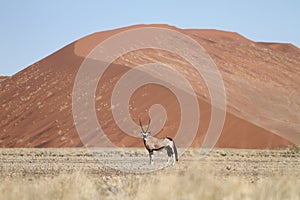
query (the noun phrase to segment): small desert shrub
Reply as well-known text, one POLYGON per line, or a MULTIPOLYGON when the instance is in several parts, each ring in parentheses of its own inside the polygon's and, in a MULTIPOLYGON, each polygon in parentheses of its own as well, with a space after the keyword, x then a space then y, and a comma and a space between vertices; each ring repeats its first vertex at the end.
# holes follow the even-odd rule
POLYGON ((294 153, 299 154, 300 152, 300 146, 296 145, 293 146, 289 149, 291 153, 294 153))

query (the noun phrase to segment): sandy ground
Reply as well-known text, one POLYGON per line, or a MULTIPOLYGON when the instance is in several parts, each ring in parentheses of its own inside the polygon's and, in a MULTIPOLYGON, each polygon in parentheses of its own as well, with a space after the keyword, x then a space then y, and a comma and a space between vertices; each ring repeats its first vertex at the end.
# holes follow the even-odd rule
POLYGON ((172 174, 174 173, 183 174, 192 168, 201 172, 205 171, 210 174, 219 179, 225 179, 235 177, 242 179, 248 182, 253 182, 275 176, 300 176, 300 154, 297 149, 287 150, 251 150, 229 149, 215 149, 206 156, 200 157, 199 150, 193 149, 186 150, 182 155, 183 149, 179 149, 180 154, 179 161, 175 166, 169 165, 161 170, 155 170, 164 167, 167 162, 167 157, 165 152, 159 152, 155 154, 155 162, 154 166, 150 166, 146 150, 141 148, 100 149, 89 150, 80 148, 62 149, 0 149, 0 178, 22 178, 25 180, 42 177, 53 177, 62 174, 67 174, 80 171, 81 173, 88 174, 95 176, 108 176, 113 175, 122 176, 131 173, 136 173, 143 174, 143 172, 156 171, 151 173, 157 173, 172 174))

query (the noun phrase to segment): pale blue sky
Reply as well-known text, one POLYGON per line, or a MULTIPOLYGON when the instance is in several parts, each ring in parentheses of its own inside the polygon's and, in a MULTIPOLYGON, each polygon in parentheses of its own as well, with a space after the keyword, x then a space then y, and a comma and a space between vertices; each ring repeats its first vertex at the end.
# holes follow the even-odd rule
POLYGON ((190 0, 180 1, 171 0, 151 1, 113 1, 115 0, 105 1, 98 0, 92 1, 79 1, 75 0, 49 1, 28 0, 24 1, 8 0, 2 0, 0 3, 0 75, 11 75, 50 54, 73 41, 91 33, 136 24, 160 23, 173 25, 182 28, 208 28, 225 30, 237 32, 250 39, 256 41, 268 41, 292 43, 300 48, 300 1, 296 0, 288 0, 284 1, 274 0, 256 0, 246 1, 236 0, 188 1, 190 0))

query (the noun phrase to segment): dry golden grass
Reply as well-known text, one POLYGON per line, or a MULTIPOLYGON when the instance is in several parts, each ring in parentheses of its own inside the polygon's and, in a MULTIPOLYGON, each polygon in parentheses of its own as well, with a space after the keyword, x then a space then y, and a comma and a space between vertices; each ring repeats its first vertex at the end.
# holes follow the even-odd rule
POLYGON ((208 174, 194 170, 182 175, 167 175, 162 173, 143 175, 132 175, 94 177, 81 173, 76 173, 69 175, 61 175, 50 178, 40 178, 32 180, 7 179, 0 182, 0 199, 21 199, 25 200, 44 199, 60 199, 65 200, 74 199, 72 200, 81 199, 142 199, 149 200, 178 199, 182 200, 187 199, 258 199, 300 199, 300 189, 299 191, 300 180, 292 177, 275 177, 261 180, 255 183, 250 183, 238 178, 230 178, 225 181, 217 179, 208 174))
MULTIPOLYGON (((108 169, 104 166, 99 166, 92 156, 83 149, 1 149, 0 154, 0 200, 10 200, 60 199, 64 200, 73 199, 122 199, 126 200, 137 199, 141 200, 180 199, 253 199, 299 199, 300 171, 299 167, 300 153, 286 150, 273 151, 216 149, 205 158, 200 160, 195 152, 189 151, 182 155, 179 162, 174 166, 156 172, 141 174, 124 173, 108 169)), ((147 157, 143 149, 130 149, 125 151, 131 155, 147 157)), ((135 165, 131 159, 125 166, 131 167, 135 165)), ((119 155, 119 151, 111 151, 112 155, 119 155)))

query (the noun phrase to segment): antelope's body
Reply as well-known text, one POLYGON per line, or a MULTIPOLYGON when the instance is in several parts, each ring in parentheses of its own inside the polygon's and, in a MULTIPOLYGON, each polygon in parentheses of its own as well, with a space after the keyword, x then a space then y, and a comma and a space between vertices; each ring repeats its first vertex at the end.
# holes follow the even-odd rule
POLYGON ((141 132, 143 136, 144 144, 149 153, 150 159, 150 164, 153 165, 153 152, 165 149, 167 151, 168 159, 168 163, 173 157, 173 166, 175 163, 175 161, 178 161, 178 156, 177 149, 173 140, 173 139, 168 137, 164 138, 157 138, 150 136, 150 131, 148 131, 149 129, 150 121, 149 119, 148 127, 146 131, 144 131, 140 120, 140 125, 141 126, 142 132, 141 132))

